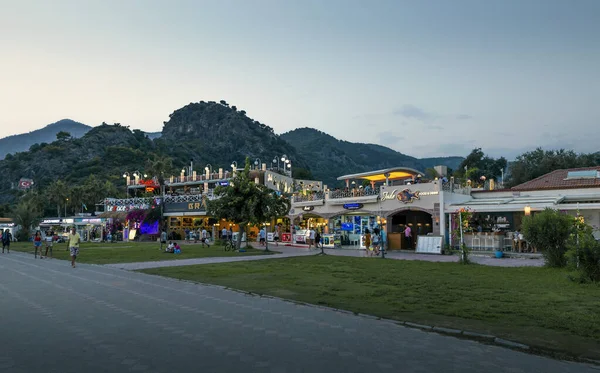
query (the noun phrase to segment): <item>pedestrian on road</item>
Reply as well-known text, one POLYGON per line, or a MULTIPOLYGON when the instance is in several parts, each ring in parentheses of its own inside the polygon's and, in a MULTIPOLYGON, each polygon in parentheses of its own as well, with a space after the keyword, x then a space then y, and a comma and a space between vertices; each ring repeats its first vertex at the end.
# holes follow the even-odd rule
POLYGON ((12 235, 9 229, 5 229, 3 233, 2 234, 2 253, 4 253, 6 247, 7 250, 7 253, 10 253, 10 244, 12 240, 12 235))
POLYGON ((42 244, 42 240, 41 233, 38 229, 38 232, 37 230, 33 239, 34 250, 34 258, 37 258, 38 250, 39 250, 40 255, 40 259, 42 259, 42 248, 41 250, 42 244))
POLYGON ((54 237, 54 232, 52 231, 50 231, 46 233, 45 244, 45 254, 44 256, 48 257, 48 251, 50 251, 50 255, 52 258, 52 252, 54 237))
POLYGON ((80 235, 76 232, 76 228, 72 226, 71 232, 68 237, 68 241, 67 241, 70 252, 72 269, 73 268, 75 268, 75 262, 79 252, 79 247, 81 239, 80 235))

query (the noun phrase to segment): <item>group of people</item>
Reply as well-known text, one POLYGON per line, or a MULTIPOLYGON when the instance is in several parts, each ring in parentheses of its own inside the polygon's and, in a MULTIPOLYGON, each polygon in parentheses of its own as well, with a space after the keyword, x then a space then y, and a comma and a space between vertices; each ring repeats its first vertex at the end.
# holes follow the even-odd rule
POLYGON ((176 242, 174 242, 170 241, 165 250, 166 254, 167 253, 181 254, 181 249, 180 245, 176 242))
POLYGON ((378 228, 374 228, 372 235, 369 229, 365 229, 364 239, 364 243, 366 250, 366 255, 370 257, 373 256, 379 256, 379 255, 383 249, 383 236, 381 230, 378 228))
MULTIPOLYGON (((259 244, 262 246, 266 246, 267 234, 266 229, 263 227, 259 232, 259 244)), ((274 240, 276 247, 280 241, 280 225, 276 225, 275 230, 273 234, 273 242, 274 240)))
POLYGON ((208 248, 209 244, 208 243, 210 238, 209 234, 205 228, 200 229, 199 227, 196 231, 187 229, 185 231, 186 237, 186 241, 189 242, 194 241, 194 243, 201 242, 204 247, 205 244, 208 248))
POLYGON ((32 239, 34 247, 35 253, 34 251, 34 256, 36 259, 39 251, 40 259, 43 259, 44 257, 48 257, 48 252, 50 252, 50 257, 52 257, 53 244, 59 240, 59 236, 52 231, 45 231, 43 235, 38 229, 32 239), (42 254, 42 246, 45 242, 45 254, 42 254))

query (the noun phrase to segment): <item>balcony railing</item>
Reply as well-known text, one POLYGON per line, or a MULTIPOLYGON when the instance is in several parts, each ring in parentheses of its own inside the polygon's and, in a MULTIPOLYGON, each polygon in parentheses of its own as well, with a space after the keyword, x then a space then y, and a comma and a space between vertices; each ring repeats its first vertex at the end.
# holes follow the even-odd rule
MULTIPOLYGON (((199 174, 195 176, 181 176, 177 177, 173 176, 173 181, 171 181, 171 177, 165 179, 165 185, 169 185, 179 183, 203 182, 220 180, 229 179, 233 177, 233 173, 229 171, 225 171, 221 176, 217 173, 212 173, 207 176, 206 174, 199 174)), ((141 187, 145 186, 142 180, 137 180, 133 179, 129 181, 128 186, 137 186, 141 187)))
POLYGON ((195 194, 173 195, 166 195, 164 199, 165 204, 172 203, 179 203, 183 202, 187 203, 192 202, 201 202, 207 198, 210 200, 213 200, 219 198, 214 195, 212 190, 208 190, 210 191, 202 194, 195 194))
POLYGON ((324 193, 322 192, 314 192, 306 195, 300 194, 298 194, 293 196, 293 202, 303 202, 314 201, 323 200, 324 198, 324 193))
POLYGON ((363 188, 348 190, 335 190, 330 192, 330 199, 353 198, 371 196, 379 196, 380 190, 379 186, 378 188, 363 188))

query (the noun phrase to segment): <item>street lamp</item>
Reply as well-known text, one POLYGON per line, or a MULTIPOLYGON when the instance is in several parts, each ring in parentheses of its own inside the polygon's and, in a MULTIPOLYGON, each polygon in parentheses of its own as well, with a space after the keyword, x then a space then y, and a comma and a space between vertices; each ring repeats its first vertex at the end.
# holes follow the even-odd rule
POLYGON ((287 167, 289 170, 289 176, 292 177, 292 165, 289 159, 287 161, 287 167))
POLYGON ((66 198, 65 201, 65 219, 67 216, 67 206, 69 199, 70 198, 66 198))
POLYGON ((255 165, 257 170, 260 169, 260 166, 262 163, 260 159, 261 158, 256 158, 254 162, 255 165))
POLYGON ((236 161, 234 161, 231 163, 231 167, 233 170, 234 172, 237 169, 238 165, 236 161))
MULTIPOLYGON (((277 164, 277 170, 281 169, 280 168, 279 163, 279 157, 277 156, 276 155, 272 161, 273 164, 277 164)), ((274 167, 273 165, 272 168, 274 167)))

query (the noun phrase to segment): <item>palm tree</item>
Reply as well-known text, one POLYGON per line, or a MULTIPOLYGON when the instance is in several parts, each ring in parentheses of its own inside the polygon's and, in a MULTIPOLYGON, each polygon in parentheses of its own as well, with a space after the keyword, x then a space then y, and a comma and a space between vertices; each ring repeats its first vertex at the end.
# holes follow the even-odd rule
MULTIPOLYGON (((164 203, 165 189, 165 175, 172 171, 172 158, 163 157, 153 160, 148 160, 147 165, 147 173, 152 176, 156 178, 160 187, 160 193, 162 200, 160 204, 160 214, 159 225, 161 234, 164 229, 165 229, 164 224, 163 207, 164 203)), ((162 238, 161 241, 161 250, 162 248, 162 238)))
POLYGON ((69 191, 67 186, 62 180, 58 180, 53 182, 47 187, 45 191, 46 199, 51 203, 56 205, 57 211, 57 216, 60 217, 61 215, 62 206, 69 194, 69 191))
POLYGON ((21 228, 19 235, 20 240, 27 240, 30 235, 31 228, 39 223, 40 218, 42 215, 41 204, 37 195, 27 195, 21 199, 12 212, 12 216, 16 224, 20 226, 21 228))

